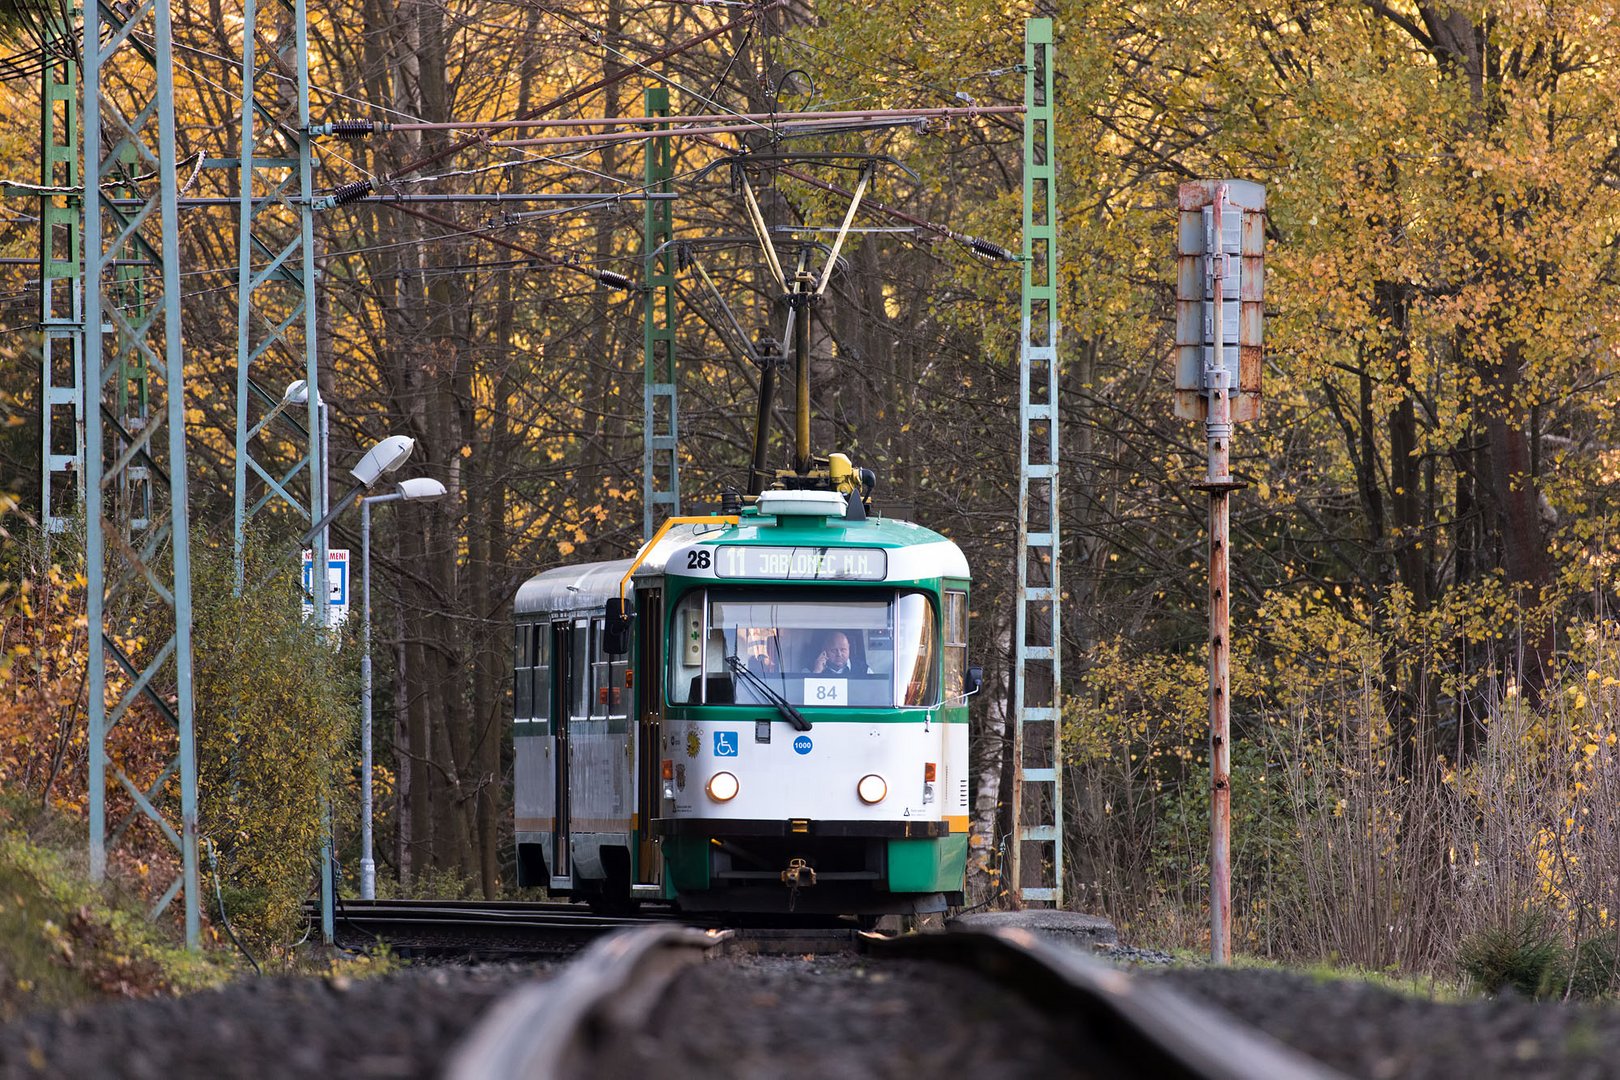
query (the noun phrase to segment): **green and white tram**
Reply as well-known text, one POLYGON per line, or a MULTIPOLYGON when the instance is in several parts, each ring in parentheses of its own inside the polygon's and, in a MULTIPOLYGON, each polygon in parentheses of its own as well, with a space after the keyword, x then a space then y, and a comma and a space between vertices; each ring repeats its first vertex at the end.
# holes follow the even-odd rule
POLYGON ((552 569, 528 581, 516 595, 515 806, 519 883, 616 907, 642 898, 672 901, 686 910, 874 914, 937 911, 961 899, 968 844, 968 699, 979 679, 967 666, 968 565, 958 546, 915 523, 866 517, 858 485, 851 490, 770 490, 736 514, 678 519, 647 544, 636 559, 552 569))

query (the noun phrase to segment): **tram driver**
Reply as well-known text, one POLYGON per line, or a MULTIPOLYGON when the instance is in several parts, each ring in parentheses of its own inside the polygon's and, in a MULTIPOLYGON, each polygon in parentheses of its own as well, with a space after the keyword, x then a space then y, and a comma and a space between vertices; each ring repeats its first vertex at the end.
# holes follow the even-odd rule
POLYGON ((853 662, 851 645, 849 635, 843 631, 831 631, 823 640, 821 650, 816 656, 811 666, 810 672, 817 675, 846 676, 856 674, 873 674, 864 664, 857 667, 853 662))

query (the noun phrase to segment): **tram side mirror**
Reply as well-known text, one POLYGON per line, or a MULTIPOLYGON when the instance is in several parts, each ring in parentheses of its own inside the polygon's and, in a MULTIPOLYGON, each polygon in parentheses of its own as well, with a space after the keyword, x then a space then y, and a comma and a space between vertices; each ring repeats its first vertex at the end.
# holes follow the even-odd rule
POLYGON ((982 688, 984 670, 982 666, 969 666, 967 670, 963 688, 963 696, 967 697, 978 693, 982 688))
POLYGON ((605 608, 605 621, 603 630, 602 651, 609 656, 625 656, 630 650, 630 623, 628 602, 621 598, 608 599, 605 608))

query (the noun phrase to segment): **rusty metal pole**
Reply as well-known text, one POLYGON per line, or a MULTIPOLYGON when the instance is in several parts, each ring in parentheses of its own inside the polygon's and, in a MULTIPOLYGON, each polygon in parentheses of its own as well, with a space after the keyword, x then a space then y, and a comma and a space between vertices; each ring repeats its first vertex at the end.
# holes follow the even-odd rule
POLYGON ((1229 372, 1225 362, 1224 289, 1228 257, 1221 242, 1223 205, 1227 194, 1225 184, 1218 187, 1212 208, 1214 243, 1209 255, 1213 305, 1213 358, 1206 368, 1209 412, 1206 422, 1207 469, 1204 487, 1209 495, 1209 696, 1211 789, 1210 894, 1212 963, 1227 964, 1231 960, 1230 779, 1229 729, 1230 725, 1229 678, 1230 671, 1229 542, 1229 496, 1233 485, 1230 469, 1230 442, 1232 431, 1229 372))
POLYGON ((1207 463, 1205 479, 1191 486, 1209 495, 1209 706, 1211 787, 1210 880, 1211 956, 1215 964, 1226 964, 1231 958, 1230 605, 1230 497, 1245 484, 1234 481, 1230 469, 1230 447, 1235 423, 1257 418, 1261 403, 1264 281, 1263 257, 1266 195, 1264 185, 1236 179, 1189 181, 1178 189, 1175 415, 1205 424, 1207 463))

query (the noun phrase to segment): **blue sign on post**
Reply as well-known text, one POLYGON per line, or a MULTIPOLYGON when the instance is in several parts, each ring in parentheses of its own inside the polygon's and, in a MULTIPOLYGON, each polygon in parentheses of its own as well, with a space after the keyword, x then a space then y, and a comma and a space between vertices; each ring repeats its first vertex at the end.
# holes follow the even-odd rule
MULTIPOLYGON (((346 618, 350 605, 349 551, 345 549, 328 549, 327 591, 330 608, 330 624, 335 625, 341 624, 346 618)), ((304 609, 306 616, 312 614, 314 608, 307 598, 312 592, 313 551, 307 549, 303 552, 302 571, 302 582, 305 594, 304 609)))
POLYGON ((737 732, 716 730, 713 734, 713 751, 715 757, 736 757, 739 753, 739 741, 737 732))

